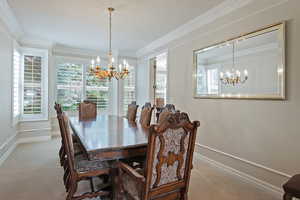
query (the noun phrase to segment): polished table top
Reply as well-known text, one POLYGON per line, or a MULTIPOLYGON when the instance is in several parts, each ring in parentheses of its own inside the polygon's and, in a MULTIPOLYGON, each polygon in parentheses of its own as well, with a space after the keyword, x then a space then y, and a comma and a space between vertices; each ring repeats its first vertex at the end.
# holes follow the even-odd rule
POLYGON ((84 147, 87 152, 94 151, 102 151, 122 149, 138 147, 142 146, 146 146, 148 141, 148 129, 142 128, 140 123, 130 123, 126 118, 117 116, 107 115, 98 115, 97 119, 86 121, 79 121, 79 117, 69 117, 71 127, 75 135, 79 138, 81 143, 84 147))

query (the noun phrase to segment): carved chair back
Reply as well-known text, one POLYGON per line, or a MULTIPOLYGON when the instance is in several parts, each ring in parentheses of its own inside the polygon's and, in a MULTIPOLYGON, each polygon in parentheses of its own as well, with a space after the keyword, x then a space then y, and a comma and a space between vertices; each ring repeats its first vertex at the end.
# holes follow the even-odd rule
MULTIPOLYGON (((68 166, 70 170, 71 176, 72 177, 76 172, 75 168, 74 153, 74 149, 72 136, 70 132, 69 121, 69 120, 65 113, 61 113, 63 114, 60 116, 62 119, 62 128, 66 146, 66 150, 68 166)), ((70 179, 72 180, 72 178, 70 179)))
POLYGON ((167 111, 175 112, 176 108, 175 110, 175 105, 173 104, 166 104, 165 109, 169 110, 167 111))
POLYGON ((63 120, 61 116, 62 116, 63 112, 60 104, 57 104, 55 101, 55 105, 54 107, 56 111, 57 115, 57 117, 59 125, 61 137, 62 138, 61 140, 62 146, 60 151, 64 151, 59 153, 63 153, 59 156, 62 156, 62 158, 59 158, 62 160, 65 155, 66 151, 65 153, 66 147, 66 139, 64 138, 65 136, 63 133, 64 129, 63 131, 63 120))
POLYGON ((89 101, 85 100, 85 101, 79 104, 79 120, 86 120, 95 119, 97 116, 97 107, 96 103, 89 101))
POLYGON ((158 120, 158 124, 159 124, 166 120, 169 115, 176 112, 175 107, 175 105, 171 104, 167 104, 162 110, 159 114, 158 120))
POLYGON ((154 108, 152 106, 151 108, 151 103, 146 103, 142 108, 141 114, 140 117, 140 124, 143 125, 141 126, 146 128, 149 127, 151 122, 152 112, 154 108))
POLYGON ((156 98, 156 106, 160 108, 164 107, 165 102, 164 98, 156 98))
POLYGON ((62 130, 62 121, 60 117, 58 116, 62 115, 63 112, 62 111, 61 105, 56 103, 55 101, 55 106, 54 107, 56 111, 58 121, 60 129, 61 137, 63 137, 62 130))
POLYGON ((145 105, 142 106, 142 109, 147 108, 151 108, 151 103, 150 102, 146 102, 145 105))
POLYGON ((127 116, 126 116, 129 121, 131 122, 135 122, 136 118, 136 117, 138 106, 134 100, 132 103, 128 105, 127 116))
POLYGON ((145 171, 146 177, 146 187, 143 199, 151 199, 155 196, 173 192, 181 198, 186 197, 188 189, 192 166, 192 162, 197 130, 200 125, 199 121, 190 122, 188 115, 184 113, 177 112, 172 114, 160 125, 152 125, 150 128, 147 158, 147 163, 145 171))
POLYGON ((64 148, 64 150, 67 156, 68 168, 70 169, 71 175, 75 172, 74 163, 74 149, 73 145, 72 136, 70 132, 69 123, 68 117, 66 115, 62 110, 60 104, 55 103, 55 109, 57 113, 57 117, 59 124, 62 140, 62 144, 64 148))

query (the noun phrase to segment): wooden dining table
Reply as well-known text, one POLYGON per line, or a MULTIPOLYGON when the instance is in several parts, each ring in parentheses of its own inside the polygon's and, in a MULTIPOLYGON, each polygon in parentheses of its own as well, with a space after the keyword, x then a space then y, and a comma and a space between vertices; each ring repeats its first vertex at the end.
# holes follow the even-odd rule
MULTIPOLYGON (((128 159, 146 155, 148 140, 148 135, 149 129, 143 127, 137 122, 130 122, 124 117, 103 114, 96 117, 98 118, 91 120, 79 120, 79 117, 69 116, 70 125, 74 135, 81 145, 89 160, 107 160, 116 161, 120 159, 128 159)), ((119 188, 118 175, 118 171, 115 165, 111 165, 111 174, 113 182, 112 192, 113 196, 112 199, 117 199, 119 188)))
POLYGON ((137 122, 130 122, 124 117, 109 115, 103 115, 98 115, 96 119, 90 120, 81 121, 78 117, 73 116, 69 117, 70 125, 76 138, 78 139, 84 151, 87 155, 89 160, 111 160, 126 159, 139 156, 146 155, 146 152, 148 140, 148 129, 143 127, 137 122))

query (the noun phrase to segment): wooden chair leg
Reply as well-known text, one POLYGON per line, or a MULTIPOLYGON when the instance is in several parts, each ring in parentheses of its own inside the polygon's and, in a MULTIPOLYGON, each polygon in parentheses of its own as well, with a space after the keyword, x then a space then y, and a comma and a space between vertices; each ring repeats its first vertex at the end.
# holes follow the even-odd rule
POLYGON ((293 196, 292 195, 288 193, 284 193, 283 198, 283 200, 292 200, 293 198, 293 196))
POLYGON ((72 200, 73 197, 77 190, 77 185, 78 187, 77 181, 76 183, 72 183, 72 184, 67 196, 67 200, 72 200))
POLYGON ((89 179, 90 183, 91 191, 94 192, 95 192, 94 183, 93 182, 93 178, 91 178, 89 179))

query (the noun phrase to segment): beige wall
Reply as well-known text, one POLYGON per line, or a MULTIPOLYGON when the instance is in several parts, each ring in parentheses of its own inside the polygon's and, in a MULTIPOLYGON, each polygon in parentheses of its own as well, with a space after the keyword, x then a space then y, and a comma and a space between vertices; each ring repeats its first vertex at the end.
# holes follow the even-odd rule
POLYGON ((13 39, 9 35, 0 19, 0 68, 2 73, 0 73, 0 97, 1 95, 0 102, 0 125, 1 129, 0 134, 0 158, 4 152, 6 152, 9 145, 9 138, 13 137, 16 133, 15 128, 12 127, 11 106, 11 94, 12 88, 11 90, 12 83, 11 79, 12 75, 12 61, 13 43, 13 39))
POLYGON ((278 189, 288 176, 300 172, 299 146, 300 136, 299 120, 300 112, 300 53, 300 0, 291 0, 284 3, 258 13, 257 5, 252 4, 235 12, 184 37, 172 42, 167 46, 160 47, 169 49, 169 92, 171 103, 175 103, 179 109, 187 111, 192 119, 202 121, 197 140, 199 152, 212 159, 273 185, 278 189), (192 73, 193 67, 193 51, 240 34, 258 29, 267 25, 283 21, 287 20, 287 91, 287 101, 225 100, 193 99, 193 92, 192 73))

